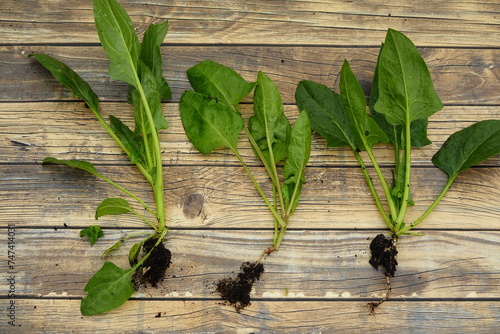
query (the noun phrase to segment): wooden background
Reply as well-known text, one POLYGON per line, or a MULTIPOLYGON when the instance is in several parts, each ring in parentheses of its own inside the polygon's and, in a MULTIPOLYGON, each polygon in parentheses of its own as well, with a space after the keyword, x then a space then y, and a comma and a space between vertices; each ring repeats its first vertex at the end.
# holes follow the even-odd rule
MULTIPOLYGON (((34 0, 2 0, 0 6, 0 209, 1 232, 0 333, 257 333, 316 333, 384 331, 410 333, 500 332, 500 155, 460 175, 443 201, 417 231, 426 235, 401 238, 398 268, 391 299, 370 316, 364 304, 384 295, 384 276, 368 265, 370 239, 385 229, 352 154, 347 149, 325 149, 325 142, 315 135, 302 199, 280 251, 265 260, 266 272, 255 286, 252 305, 239 314, 230 306, 221 305, 212 283, 238 269, 241 261, 254 261, 272 240, 272 217, 234 157, 224 148, 209 156, 201 156, 186 139, 178 114, 178 100, 189 86, 185 71, 202 60, 211 59, 232 67, 248 80, 255 80, 258 69, 267 73, 281 89, 287 115, 293 119, 297 114, 293 95, 298 81, 309 78, 334 88, 343 59, 347 58, 368 94, 379 46, 389 26, 406 34, 419 48, 426 61, 445 109, 430 118, 429 136, 433 144, 414 153, 413 197, 418 205, 411 208, 409 219, 418 217, 439 193, 447 178, 429 160, 450 134, 481 119, 500 119, 500 3, 496 0, 345 1, 173 0, 167 1, 121 0, 141 35, 149 24, 170 20, 170 32, 162 47, 164 73, 173 90, 173 99, 162 106, 171 127, 161 134, 166 180, 166 205, 170 230, 168 244, 175 257, 161 288, 141 291, 123 306, 102 316, 82 317, 78 307, 85 283, 103 263, 99 254, 128 232, 143 231, 144 227, 130 216, 101 219, 106 236, 93 247, 79 237, 79 230, 95 223, 94 209, 102 199, 121 194, 93 176, 62 166, 40 166, 44 157, 84 159, 94 163, 100 171, 152 201, 146 184, 81 102, 77 100, 27 54, 43 51, 65 62, 90 83, 103 102, 103 112, 131 121, 125 85, 109 80, 106 60, 94 28, 91 1, 34 0), (16 226, 15 273, 16 327, 8 326, 8 299, 7 224, 16 226), (190 206, 193 198, 202 198, 197 207, 190 206)), ((244 157, 263 184, 267 184, 263 171, 243 138, 240 143, 244 157)), ((383 145, 374 150, 390 176, 391 154, 383 145)), ((115 254, 111 260, 125 267, 126 248, 115 254)), ((250 98, 242 108, 246 116, 252 111, 250 98)))

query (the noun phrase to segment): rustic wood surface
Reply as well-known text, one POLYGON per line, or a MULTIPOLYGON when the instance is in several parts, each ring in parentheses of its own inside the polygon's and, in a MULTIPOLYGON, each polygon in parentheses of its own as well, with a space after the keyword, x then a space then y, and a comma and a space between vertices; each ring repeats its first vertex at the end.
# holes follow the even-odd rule
MULTIPOLYGON (((238 314, 232 307, 222 304, 214 292, 214 282, 238 270, 241 261, 255 261, 272 240, 272 217, 236 160, 226 149, 219 149, 209 156, 201 156, 186 139, 178 113, 179 96, 189 87, 185 70, 203 60, 212 59, 232 68, 251 81, 260 69, 268 74, 281 90, 287 115, 293 120, 298 112, 294 102, 295 87, 300 80, 314 80, 335 88, 343 59, 348 59, 367 94, 380 45, 389 27, 402 31, 417 45, 427 63, 445 109, 430 118, 429 135, 433 145, 414 151, 413 197, 417 204, 410 209, 409 218, 417 218, 435 198, 447 179, 429 160, 450 134, 481 119, 500 119, 500 3, 496 0, 472 1, 455 0, 409 1, 271 0, 169 1, 121 0, 141 34, 149 24, 169 19, 171 28, 162 48, 165 75, 173 91, 173 98, 162 106, 171 127, 161 134, 166 182, 167 220, 171 228, 167 245, 175 256, 167 278, 158 289, 142 289, 122 307, 100 316, 82 317, 78 307, 85 283, 102 264, 101 253, 128 232, 144 232, 144 226, 128 216, 99 220, 107 235, 92 247, 79 237, 79 230, 95 223, 94 210, 103 198, 119 195, 116 190, 95 177, 60 166, 40 166, 44 156, 90 160, 103 173, 119 181, 152 202, 145 183, 86 108, 27 54, 42 51, 63 60, 89 81, 103 102, 103 114, 113 114, 128 122, 132 119, 126 100, 126 86, 108 79, 106 58, 94 29, 91 1, 3 0, 0 5, 0 204, 1 233, 0 333, 322 333, 383 331, 387 333, 491 333, 500 332, 500 155, 460 175, 440 205, 417 230, 424 236, 404 236, 399 243, 398 267, 390 300, 370 316, 365 305, 384 296, 384 276, 369 266, 369 239, 386 230, 349 149, 326 149, 324 140, 315 135, 302 198, 280 251, 265 259, 266 272, 254 288, 252 305, 238 314), (15 272, 8 267, 8 225, 16 227, 15 272), (16 326, 8 325, 9 307, 14 300, 16 326), (14 286, 15 300, 8 296, 14 286)), ((247 141, 240 139, 241 153, 263 185, 267 180, 247 141)), ((374 149, 387 176, 391 173, 391 153, 383 144, 374 149)), ((111 260, 126 267, 126 248, 111 254, 111 260)), ((245 117, 251 113, 251 99, 246 99, 241 108, 245 117)))

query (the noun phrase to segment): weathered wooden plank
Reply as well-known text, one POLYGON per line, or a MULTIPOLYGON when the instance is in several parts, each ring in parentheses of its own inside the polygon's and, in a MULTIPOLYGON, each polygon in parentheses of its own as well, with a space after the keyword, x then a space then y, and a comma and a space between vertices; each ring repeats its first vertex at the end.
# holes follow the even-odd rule
POLYGON ((6 333, 35 332, 67 333, 78 329, 78 333, 114 332, 129 333, 168 333, 177 332, 200 333, 310 333, 365 332, 382 331, 386 333, 430 333, 438 330, 445 333, 494 333, 500 331, 498 301, 447 301, 415 302, 393 301, 378 309, 375 316, 367 315, 362 302, 330 301, 254 301, 251 306, 240 314, 213 301, 186 300, 166 301, 135 300, 107 314, 93 317, 79 316, 79 301, 73 300, 17 299, 16 304, 16 328, 4 326, 6 333))
MULTIPOLYGON (((60 158, 88 160, 96 164, 128 165, 129 161, 121 152, 119 148, 94 117, 80 102, 52 102, 48 103, 35 102, 31 103, 0 103, 0 163, 40 163, 46 155, 60 158)), ((206 156, 201 155, 188 140, 179 117, 179 104, 165 103, 162 107, 170 128, 161 132, 162 147, 165 165, 238 165, 236 158, 226 148, 219 149, 206 156)), ((500 107, 455 106, 448 106, 430 118, 428 135, 433 143, 427 147, 413 150, 412 157, 415 166, 432 166, 431 158, 451 134, 475 122, 486 119, 500 119, 500 107)), ((359 166, 349 148, 326 148, 326 142, 319 136, 314 136, 313 145, 309 165, 321 167, 328 166, 359 166)), ((113 114, 132 126, 133 122, 131 106, 124 103, 103 103, 102 108, 103 115, 113 114)), ((373 149, 378 162, 383 166, 392 166, 394 157, 392 149, 385 145, 378 145, 373 149)), ((251 149, 247 139, 242 133, 238 146, 241 154, 250 165, 260 165, 251 149)), ((293 122, 299 111, 295 105, 285 106, 285 113, 293 122)), ((496 156, 481 164, 485 166, 500 166, 500 156, 496 156)), ((252 114, 252 105, 240 105, 245 118, 252 114)))
MULTIPOLYGON (((173 90, 173 101, 178 101, 182 93, 190 87, 185 72, 189 68, 206 59, 212 59, 232 68, 248 80, 255 80, 258 69, 266 72, 276 83, 281 91, 285 103, 294 103, 294 93, 299 80, 314 80, 329 86, 334 86, 344 59, 348 59, 366 92, 369 92, 381 39, 374 48, 342 47, 319 47, 301 46, 285 47, 263 46, 166 46, 162 48, 164 64, 164 74, 173 90)), ((27 54, 35 52, 48 53, 65 62, 89 82, 99 96, 104 100, 125 101, 127 90, 124 85, 110 80, 107 73, 108 61, 101 47, 96 46, 82 47, 78 46, 30 45, 0 46, 0 69, 3 75, 0 79, 1 86, 0 101, 20 101, 73 99, 70 92, 55 81, 46 70, 33 59, 28 59, 27 54)), ((421 52, 428 65, 437 91, 445 104, 464 105, 500 105, 500 98, 496 92, 500 89, 500 79, 499 49, 420 48, 421 52)))
MULTIPOLYGON (((385 278, 368 264, 370 239, 376 235, 377 231, 339 231, 289 230, 279 252, 274 253, 265 260, 265 273, 254 286, 254 297, 275 300, 287 298, 316 298, 320 299, 339 298, 353 299, 362 298, 381 298, 385 288, 385 278)), ((425 236, 408 236, 400 239, 398 259, 399 265, 396 275, 392 280, 392 298, 399 301, 443 298, 468 300, 500 298, 500 258, 495 255, 500 245, 500 235, 499 231, 486 233, 474 231, 459 232, 428 231, 425 236)), ((102 252, 128 233, 137 233, 141 230, 105 230, 106 235, 91 248, 86 240, 79 238, 79 229, 27 229, 17 228, 16 233, 16 293, 20 296, 55 298, 81 297, 86 283, 105 261, 100 258, 102 252)), ((180 298, 217 299, 214 283, 238 270, 242 261, 255 261, 271 243, 272 230, 171 230, 166 245, 173 252, 172 265, 168 270, 167 277, 158 288, 141 289, 134 297, 152 299, 158 298, 173 299, 180 298)), ((128 247, 122 247, 106 259, 124 268, 128 266, 128 247)), ((7 285, 0 285, 0 294, 6 295, 7 285)), ((7 262, 2 261, 2 272, 6 272, 7 262)), ((134 241, 129 241, 126 245, 130 247, 134 241)))
MULTIPOLYGON (((94 217, 95 209, 104 198, 125 196, 113 187, 89 174, 63 166, 13 165, 2 165, 0 185, 0 222, 17 224, 21 226, 61 228, 65 224, 71 227, 81 227, 96 224, 94 217)), ((171 167, 165 169, 166 212, 169 226, 187 228, 272 228, 273 217, 241 167, 191 166, 171 167)), ((304 186, 300 204, 290 223, 292 228, 342 229, 370 228, 383 230, 385 226, 372 199, 360 170, 356 168, 313 167, 308 170, 306 175, 308 182, 304 186)), ((445 197, 430 216, 420 226, 425 229, 458 229, 499 230, 500 168, 475 168, 458 177, 445 197)), ((436 173, 435 169, 419 168, 414 170, 412 194, 417 205, 408 209, 407 222, 412 222, 422 214, 437 196, 446 182, 445 173, 436 173)), ((148 185, 132 167, 108 166, 99 169, 103 174, 109 176, 134 193, 149 202, 153 201, 148 185)), ((131 214, 115 217, 104 217, 98 222, 105 226, 120 227, 142 227, 143 223, 131 214)), ((267 194, 271 194, 268 180, 261 168, 252 168, 258 181, 267 194)))
MULTIPOLYGON (((164 4, 141 1, 121 1, 131 16, 139 33, 144 32, 148 24, 170 19, 171 26, 168 41, 172 43, 235 43, 266 44, 379 45, 388 27, 404 31, 418 44, 432 46, 498 46, 498 15, 500 8, 496 0, 475 1, 453 0, 414 1, 410 3, 361 1, 348 2, 335 0, 315 1, 231 1, 227 0, 213 1, 175 0, 164 4)), ((94 43, 98 41, 93 25, 92 7, 90 2, 30 1, 6 0, 3 4, 0 13, 3 43, 94 43)))

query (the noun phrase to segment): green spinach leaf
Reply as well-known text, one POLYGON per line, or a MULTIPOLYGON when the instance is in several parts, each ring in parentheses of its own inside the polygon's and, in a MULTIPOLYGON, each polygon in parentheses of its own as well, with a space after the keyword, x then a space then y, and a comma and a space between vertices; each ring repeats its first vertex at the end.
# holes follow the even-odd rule
POLYGON ((203 154, 208 154, 214 149, 221 146, 225 146, 230 148, 236 150, 239 133, 244 125, 243 117, 233 111, 232 107, 223 102, 206 95, 191 91, 187 91, 181 96, 180 107, 180 112, 183 126, 189 139, 198 150, 203 154))
POLYGON ((451 135, 446 141, 438 152, 433 156, 432 161, 435 166, 447 173, 449 177, 453 177, 460 172, 469 168, 495 155, 500 153, 500 120, 485 120, 474 124, 451 135))
POLYGON ((81 311, 82 315, 94 315, 104 313, 120 306, 124 303, 131 297, 135 290, 131 281, 135 268, 125 270, 106 260, 103 266, 89 281, 83 291, 88 292, 87 296, 82 298, 81 305, 81 311))
POLYGON ((97 207, 95 216, 96 221, 100 217, 106 215, 118 215, 128 213, 134 210, 127 201, 123 199, 119 198, 107 198, 97 207))

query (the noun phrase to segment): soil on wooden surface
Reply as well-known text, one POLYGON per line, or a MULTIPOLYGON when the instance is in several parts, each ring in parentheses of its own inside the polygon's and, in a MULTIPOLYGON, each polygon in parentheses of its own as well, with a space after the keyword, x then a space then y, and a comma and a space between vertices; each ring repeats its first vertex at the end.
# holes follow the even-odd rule
POLYGON ((378 270, 378 267, 381 266, 385 269, 384 275, 394 277, 398 263, 396 259, 398 252, 396 248, 395 241, 393 238, 387 238, 382 234, 378 234, 372 241, 370 245, 371 257, 369 262, 374 268, 378 270))
POLYGON ((262 263, 258 262, 250 263, 252 262, 243 262, 237 277, 231 277, 219 280, 217 284, 217 292, 221 294, 222 299, 226 300, 229 304, 233 305, 238 313, 244 308, 250 305, 250 295, 253 285, 260 277, 264 271, 264 267, 262 263))
POLYGON ((142 284, 146 285, 148 283, 155 288, 163 279, 167 270, 171 263, 171 252, 161 242, 153 249, 153 248, 158 240, 155 238, 151 238, 144 242, 142 246, 144 254, 147 254, 152 248, 153 250, 149 257, 144 262, 134 275, 133 280, 136 290, 142 284))

